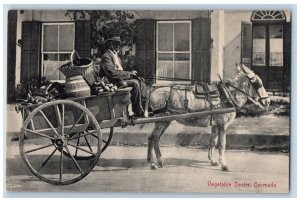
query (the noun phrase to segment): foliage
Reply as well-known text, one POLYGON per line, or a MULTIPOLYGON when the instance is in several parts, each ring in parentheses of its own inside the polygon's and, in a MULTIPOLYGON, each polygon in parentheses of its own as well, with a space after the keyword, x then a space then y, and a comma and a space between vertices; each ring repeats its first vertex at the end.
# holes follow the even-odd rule
POLYGON ((120 10, 67 10, 65 15, 70 17, 73 20, 83 20, 90 19, 92 26, 92 48, 98 50, 98 55, 102 55, 105 50, 105 46, 104 42, 107 37, 112 33, 116 33, 120 34, 124 46, 128 47, 128 51, 132 50, 133 45, 135 36, 133 20, 134 19, 134 15, 132 11, 120 10))

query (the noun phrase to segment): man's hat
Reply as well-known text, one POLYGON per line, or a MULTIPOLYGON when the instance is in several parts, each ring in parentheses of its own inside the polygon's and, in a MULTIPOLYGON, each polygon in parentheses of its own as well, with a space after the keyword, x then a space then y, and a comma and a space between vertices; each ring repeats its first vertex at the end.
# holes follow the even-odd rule
POLYGON ((113 41, 117 42, 122 43, 121 39, 119 34, 112 34, 103 42, 105 43, 109 41, 113 41))

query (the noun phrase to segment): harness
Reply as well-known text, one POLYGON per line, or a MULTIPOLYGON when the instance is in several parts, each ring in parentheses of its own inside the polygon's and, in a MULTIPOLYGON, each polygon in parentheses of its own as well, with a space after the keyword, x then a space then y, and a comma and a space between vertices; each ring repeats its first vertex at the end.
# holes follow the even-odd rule
POLYGON ((214 88, 211 86, 216 84, 209 85, 206 83, 198 83, 200 84, 190 86, 176 85, 171 86, 169 96, 167 100, 167 109, 173 112, 175 112, 188 113, 192 111, 188 108, 189 103, 188 96, 188 92, 192 92, 194 94, 195 98, 196 99, 200 99, 205 100, 209 103, 208 107, 206 101, 205 104, 204 108, 208 108, 212 110, 213 109, 218 107, 220 107, 213 103, 213 102, 218 100, 220 97, 220 95, 217 87, 214 88), (182 102, 183 108, 175 108, 170 105, 171 100, 172 92, 174 92, 178 94, 182 99, 183 103, 182 102), (180 92, 177 91, 184 91, 184 95, 178 93, 180 92))
MULTIPOLYGON (((249 78, 247 77, 252 84, 253 86, 256 90, 256 91, 255 91, 259 98, 259 100, 257 101, 261 102, 263 100, 269 98, 267 97, 261 97, 259 93, 257 91, 259 89, 262 87, 263 87, 262 81, 258 78, 257 77, 255 74, 253 77, 249 78)), ((250 101, 254 102, 255 96, 252 96, 248 93, 242 90, 230 83, 226 83, 225 87, 229 93, 229 94, 232 98, 232 96, 230 92, 226 87, 226 85, 232 87, 236 90, 240 92, 248 97, 250 101)), ((221 82, 222 83, 224 83, 222 79, 221 82)))
MULTIPOLYGON (((219 90, 224 97, 223 102, 230 104, 232 107, 236 107, 237 109, 241 109, 241 106, 237 102, 232 94, 228 88, 229 86, 247 96, 250 101, 254 102, 255 96, 252 96, 248 93, 240 89, 231 83, 225 83, 219 75, 220 81, 214 85, 218 88, 212 90, 210 85, 206 83, 201 83, 197 85, 193 86, 187 86, 175 85, 170 87, 169 97, 167 101, 167 109, 174 112, 181 113, 185 113, 192 112, 188 108, 188 100, 187 93, 192 91, 196 99, 201 99, 206 100, 209 104, 209 106, 205 106, 205 108, 209 108, 211 110, 215 109, 220 107, 221 102, 221 98, 219 90), (178 95, 182 97, 177 91, 184 91, 183 104, 183 109, 175 108, 171 107, 170 104, 172 93, 175 90, 178 94, 178 95), (213 102, 220 97, 220 102, 217 104, 213 104, 213 102)), ((262 82, 255 75, 251 78, 247 77, 252 84, 256 91, 257 96, 258 94, 259 100, 260 103, 263 99, 267 99, 269 97, 261 97, 257 90, 262 87, 262 82)))

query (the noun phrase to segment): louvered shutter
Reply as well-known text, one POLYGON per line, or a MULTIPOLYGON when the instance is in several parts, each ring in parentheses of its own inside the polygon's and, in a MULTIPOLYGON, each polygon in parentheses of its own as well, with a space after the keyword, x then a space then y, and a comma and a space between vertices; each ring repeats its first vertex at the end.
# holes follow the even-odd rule
POLYGON ((250 68, 251 68, 252 56, 252 24, 249 22, 241 22, 241 62, 250 68))
POLYGON ((24 81, 28 80, 31 78, 35 78, 40 76, 40 66, 41 58, 40 54, 41 40, 41 24, 40 22, 32 21, 24 21, 22 24, 22 43, 21 48, 22 46, 21 53, 21 80, 24 81))
POLYGON ((208 17, 206 18, 197 18, 192 20, 192 79, 195 83, 195 81, 210 82, 211 60, 211 51, 210 47, 211 41, 211 29, 210 18, 208 17))
POLYGON ((75 49, 79 55, 81 57, 85 57, 90 58, 91 56, 91 22, 89 21, 77 21, 75 25, 75 49))
POLYGON ((135 56, 136 70, 137 70, 139 75, 140 75, 146 79, 146 83, 150 85, 154 83, 155 81, 155 69, 156 65, 155 56, 155 20, 153 19, 139 19, 135 21, 135 22, 137 38, 136 39, 136 58, 135 56))

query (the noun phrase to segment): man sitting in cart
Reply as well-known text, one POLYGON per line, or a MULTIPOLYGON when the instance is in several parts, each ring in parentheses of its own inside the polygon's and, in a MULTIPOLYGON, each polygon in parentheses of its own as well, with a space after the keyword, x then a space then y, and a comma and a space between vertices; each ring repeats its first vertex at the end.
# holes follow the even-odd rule
POLYGON ((105 75, 111 83, 118 84, 122 83, 132 88, 131 93, 131 99, 133 112, 135 117, 143 117, 144 113, 142 101, 147 99, 147 93, 146 86, 142 79, 137 76, 137 71, 134 70, 130 71, 125 71, 122 66, 121 61, 118 55, 120 51, 121 40, 119 34, 113 34, 105 40, 105 44, 107 48, 106 52, 103 55, 101 59, 100 72, 101 75, 105 75))

